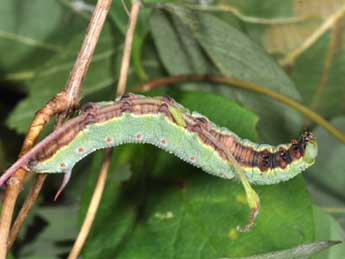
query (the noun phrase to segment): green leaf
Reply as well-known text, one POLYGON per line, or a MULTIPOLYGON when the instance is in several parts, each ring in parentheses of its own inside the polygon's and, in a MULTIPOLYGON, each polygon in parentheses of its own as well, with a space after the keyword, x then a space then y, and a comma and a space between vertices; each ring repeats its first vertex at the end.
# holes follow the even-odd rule
MULTIPOLYGON (((317 127, 314 132, 319 146, 319 153, 316 164, 310 169, 308 173, 308 177, 309 177, 323 186, 328 192, 332 191, 332 194, 337 196, 340 198, 345 198, 344 190, 345 180, 345 173, 344 167, 342 162, 345 155, 345 146, 327 132, 321 128, 317 127)), ((344 132, 345 130, 345 117, 341 116, 332 120, 332 124, 339 129, 344 132)))
MULTIPOLYGON (((319 208, 314 206, 314 216, 316 236, 316 240, 326 240, 324 239, 333 240, 345 240, 345 233, 344 231, 334 218, 324 212, 319 208)), ((315 258, 320 259, 334 259, 341 258, 345 253, 345 246, 344 244, 334 248, 324 251, 316 256, 315 258)))
POLYGON ((37 211, 39 216, 47 223, 43 230, 34 241, 26 245, 20 252, 20 258, 24 258, 24 256, 28 256, 28 258, 59 258, 56 256, 60 253, 64 253, 68 252, 69 246, 59 245, 57 244, 57 240, 65 241, 70 240, 76 236, 77 231, 76 227, 77 223, 77 208, 70 206, 54 206, 52 207, 39 207, 37 211))
POLYGON ((87 20, 69 8, 61 4, 57 1, 33 0, 29 2, 20 0, 2 0, 0 4, 0 48, 1 54, 0 69, 11 73, 26 70, 33 71, 33 68, 38 66, 56 54, 63 52, 63 48, 65 44, 75 37, 76 33, 80 31, 80 27, 86 27, 87 20))
MULTIPOLYGON (((127 145, 116 149, 111 172, 120 165, 131 164, 130 168, 133 175, 130 181, 120 183, 110 176, 93 229, 83 250, 83 258, 173 258, 213 258, 250 255, 288 248, 313 240, 313 219, 311 205, 301 176, 280 185, 255 187, 261 197, 262 209, 252 230, 247 233, 237 233, 236 227, 247 223, 249 210, 246 203, 244 192, 240 184, 215 177, 207 174, 154 147, 141 145, 127 145)), ((204 114, 220 125, 228 127, 243 137, 255 139, 256 116, 244 109, 222 97, 204 93, 184 92, 169 93, 185 106, 204 114)), ((94 170, 94 175, 89 179, 82 202, 81 220, 85 213, 97 176, 94 170)), ((99 167, 101 160, 98 155, 93 161, 92 171, 99 167)))
MULTIPOLYGON (((20 133, 26 132, 35 112, 40 108, 51 98, 59 92, 63 90, 75 61, 79 49, 81 45, 84 33, 80 33, 70 44, 65 47, 64 53, 57 56, 52 59, 46 64, 41 67, 35 72, 34 77, 29 83, 29 96, 18 104, 7 120, 8 127, 16 129, 20 133)), ((93 93, 110 85, 116 81, 117 76, 113 71, 113 61, 114 57, 117 52, 114 48, 114 43, 110 33, 109 34, 110 27, 105 26, 102 36, 99 41, 93 57, 81 91, 81 96, 93 93)))
MULTIPOLYGON (((233 259, 278 259, 282 258, 287 259, 307 259, 316 254, 322 251, 340 243, 342 242, 340 241, 332 241, 327 240, 323 241, 318 241, 311 243, 300 245, 289 249, 278 251, 248 257, 234 258, 230 258, 233 259)), ((227 258, 222 258, 225 259, 227 258)))
POLYGON ((345 44, 344 46, 345 34, 338 28, 338 33, 330 35, 326 34, 311 47, 304 52, 297 61, 292 76, 297 85, 300 85, 299 89, 307 105, 322 115, 331 118, 335 116, 343 115, 345 110, 345 105, 343 100, 345 85, 344 81, 345 65, 345 44), (337 41, 337 45, 334 46, 333 41, 337 41))
MULTIPOLYGON (((345 110, 345 107, 342 96, 344 95, 344 82, 343 77, 345 70, 345 43, 344 45, 345 36, 344 29, 345 19, 340 19, 316 41, 305 49, 290 66, 291 76, 296 85, 298 90, 303 98, 305 104, 322 115, 329 118, 343 114, 345 110)), ((288 0, 280 2, 273 0, 267 0, 265 1, 256 1, 246 2, 247 6, 240 8, 240 11, 258 17, 271 18, 306 17, 304 21, 283 24, 279 23, 271 25, 245 24, 247 33, 259 43, 265 47, 266 51, 282 59, 290 52, 304 45, 306 41, 311 35, 319 30, 327 19, 341 8, 343 4, 341 1, 332 3, 326 0, 320 1, 316 6, 314 0, 306 0, 302 1, 294 0, 288 0)))
MULTIPOLYGON (((293 98, 299 100, 300 96, 291 81, 265 52, 245 35, 229 24, 212 15, 193 11, 170 4, 171 5, 163 5, 170 15, 163 11, 156 12, 152 18, 151 25, 153 36, 163 63, 170 74, 189 73, 204 73, 206 67, 214 67, 207 72, 218 71, 225 75, 256 83, 293 98), (174 22, 177 18, 180 23, 171 23, 171 16, 174 22), (187 36, 192 44, 185 44, 187 36), (195 64, 206 64, 199 67, 195 64), (180 34, 181 30, 186 31, 180 34)), ((292 110, 266 97, 262 97, 257 94, 241 91, 234 91, 233 96, 260 116, 259 130, 265 140, 282 140, 286 133, 286 129, 296 132, 300 127, 298 114, 292 110), (276 120, 272 124, 272 118, 276 120)))

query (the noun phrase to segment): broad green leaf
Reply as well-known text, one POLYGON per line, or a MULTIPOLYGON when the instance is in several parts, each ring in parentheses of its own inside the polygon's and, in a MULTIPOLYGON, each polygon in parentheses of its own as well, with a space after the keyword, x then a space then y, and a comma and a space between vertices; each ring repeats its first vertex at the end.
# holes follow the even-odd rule
POLYGON ((27 245, 22 249, 20 254, 20 258, 58 258, 58 253, 64 253, 68 252, 70 248, 69 244, 65 245, 56 243, 59 240, 64 241, 73 239, 77 232, 76 225, 77 227, 77 208, 70 206, 55 206, 51 207, 39 207, 37 211, 39 217, 41 217, 46 224, 43 228, 42 232, 38 236, 34 241, 27 245))
POLYGON ((71 40, 79 32, 81 27, 84 29, 87 23, 87 18, 83 17, 58 1, 32 0, 33 1, 15 0, 2 0, 0 4, 0 50, 1 54, 0 65, 0 69, 9 73, 24 71, 31 71, 53 56, 62 52, 65 44, 71 40))
MULTIPOLYGON (((63 90, 82 42, 82 38, 85 33, 80 33, 70 44, 65 47, 65 52, 57 56, 41 67, 36 71, 33 79, 28 82, 29 86, 29 96, 19 103, 6 122, 10 128, 15 128, 18 132, 22 133, 26 132, 35 112, 40 108, 51 98, 59 92, 63 90)), ((114 57, 118 52, 114 47, 115 44, 109 32, 110 28, 106 26, 103 30, 103 33, 98 43, 82 88, 81 96, 95 92, 108 86, 114 83, 116 79, 116 75, 114 72, 113 61, 114 57)))
MULTIPOLYGON (((344 231, 334 218, 324 212, 319 208, 314 206, 314 212, 315 230, 316 240, 324 240, 326 239, 331 240, 345 240, 345 233, 344 231)), ((334 259, 341 258, 345 253, 345 245, 343 244, 330 249, 329 249, 317 255, 315 258, 320 259, 334 259)))
POLYGON ((206 73, 210 67, 205 59, 206 58, 197 41, 192 37, 189 32, 178 19, 174 19, 175 24, 171 22, 171 19, 162 12, 156 11, 151 19, 151 29, 155 42, 158 51, 161 59, 164 65, 170 74, 201 73, 199 74, 206 73))
MULTIPOLYGON (((209 14, 193 11, 173 5, 165 5, 164 7, 169 13, 156 12, 151 21, 151 25, 155 42, 161 58, 170 73, 176 74, 181 73, 198 73, 199 71, 190 66, 193 61, 194 65, 198 59, 206 58, 201 55, 196 56, 188 55, 188 48, 194 49, 193 45, 187 46, 181 44, 180 35, 175 32, 175 24, 169 24, 169 18, 178 19, 184 30, 189 32, 190 41, 197 45, 207 57, 203 62, 213 66, 215 69, 207 71, 213 73, 217 71, 225 75, 256 83, 272 89, 280 93, 299 100, 300 96, 292 82, 263 50, 242 33, 230 25, 216 17, 209 14), (169 17, 165 19, 160 18, 165 15, 169 17), (163 20, 166 23, 159 23, 163 20)), ((259 130, 263 139, 273 141, 282 140, 287 129, 295 132, 299 129, 298 116, 294 111, 271 100, 271 99, 247 92, 239 91, 235 91, 235 97, 242 103, 257 113, 260 117, 259 130), (274 123, 271 122, 274 117, 274 123)), ((182 35, 186 37, 186 33, 182 35)))
MULTIPOLYGON (((246 224, 249 211, 244 199, 244 192, 240 184, 215 177, 207 174, 154 147, 141 145, 127 145, 120 148, 116 148, 111 172, 119 173, 118 166, 130 164, 130 171, 134 174, 129 182, 118 181, 110 176, 93 229, 83 250, 83 258, 173 258, 212 258, 244 256, 289 248, 313 240, 313 216, 310 202, 301 177, 288 182, 272 186, 255 186, 261 198, 262 210, 252 230, 247 233, 237 233, 236 226, 246 224)), ((253 114, 222 97, 204 93, 182 92, 170 92, 170 96, 175 96, 177 100, 192 110, 196 109, 220 125, 228 127, 243 137, 255 139, 256 133, 254 129, 257 119, 253 114)), ((81 219, 84 215, 97 177, 96 169, 101 164, 100 154, 93 162, 92 168, 94 175, 89 179, 82 202, 81 219)))
MULTIPOLYGON (((344 42, 345 36, 344 31, 345 19, 340 19, 331 29, 327 31, 315 42, 310 47, 306 48, 300 56, 299 55, 289 70, 292 78, 296 85, 304 101, 303 103, 324 116, 330 118, 344 113, 345 107, 343 100, 344 92, 344 82, 343 77, 345 69, 345 46, 344 42)), ((278 2, 274 0, 269 0, 265 1, 252 1, 245 6, 240 7, 240 11, 253 16, 275 19, 276 18, 282 19, 292 17, 306 17, 305 21, 281 24, 267 25, 249 24, 245 24, 248 34, 259 43, 263 45, 268 52, 275 55, 281 59, 291 51, 302 46, 308 38, 314 33, 319 30, 323 23, 332 15, 341 8, 344 3, 340 1, 331 2, 327 0, 321 0, 316 3, 314 0, 290 0, 278 2)))
POLYGON ((345 85, 344 81, 345 65, 345 34, 343 28, 345 21, 344 19, 341 25, 339 23, 340 28, 334 28, 332 35, 326 34, 310 48, 303 53, 298 59, 294 68, 292 76, 299 88, 302 95, 307 105, 322 115, 331 118, 335 116, 343 115, 345 110, 345 105, 343 100, 345 85))
MULTIPOLYGON (((345 155, 345 147, 343 143, 341 143, 333 136, 318 126, 315 131, 316 138, 318 142, 319 148, 319 154, 315 165, 310 169, 308 173, 308 177, 317 181, 327 190, 343 198, 345 197, 344 191, 345 179, 345 169, 342 162, 345 155)), ((337 118, 332 121, 332 124, 340 130, 345 131, 345 117, 342 116, 337 118)))

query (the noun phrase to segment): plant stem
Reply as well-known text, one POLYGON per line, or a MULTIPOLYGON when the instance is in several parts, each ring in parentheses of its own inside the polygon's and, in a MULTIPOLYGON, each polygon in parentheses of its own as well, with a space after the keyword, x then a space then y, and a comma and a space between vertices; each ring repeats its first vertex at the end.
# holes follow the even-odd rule
MULTIPOLYGON (((25 154, 34 144, 44 125, 56 114, 64 112, 63 116, 58 116, 58 121, 56 128, 60 126, 70 109, 78 104, 80 90, 87 71, 97 42, 110 6, 111 1, 107 0, 99 0, 92 16, 80 51, 69 78, 65 86, 65 90, 55 96, 42 108, 37 112, 31 124, 23 144, 21 155, 25 154)), ((41 181, 38 180, 29 193, 30 197, 27 197, 21 210, 20 211, 10 235, 12 237, 8 242, 9 230, 13 214, 14 206, 18 195, 22 188, 26 173, 25 169, 19 169, 9 181, 9 185, 6 191, 2 211, 0 218, 0 259, 5 258, 7 253, 14 241, 23 222, 36 199, 46 177, 39 176, 41 181)))
MULTIPOLYGON (((106 149, 105 152, 104 157, 98 178, 97 183, 90 201, 89 206, 82 225, 77 238, 69 255, 68 259, 77 259, 83 247, 88 236, 95 218, 103 193, 105 186, 112 153, 112 149, 106 149)), ((134 33, 136 25, 138 14, 139 16, 140 5, 140 1, 135 1, 132 5, 130 13, 129 22, 129 28, 128 28, 125 40, 124 49, 121 65, 121 70, 116 93, 117 96, 120 96, 124 94, 126 89, 126 83, 128 75, 128 71, 130 60, 132 46, 134 33)))

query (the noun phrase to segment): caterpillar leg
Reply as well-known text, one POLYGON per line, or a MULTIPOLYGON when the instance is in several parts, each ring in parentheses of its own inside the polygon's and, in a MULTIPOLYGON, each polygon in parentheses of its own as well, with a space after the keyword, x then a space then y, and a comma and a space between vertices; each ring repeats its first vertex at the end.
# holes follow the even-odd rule
POLYGON ((55 201, 57 200, 59 196, 66 186, 69 181, 71 176, 72 170, 70 170, 64 173, 64 177, 62 183, 59 188, 59 189, 55 195, 54 200, 55 201))
POLYGON ((247 224, 243 227, 237 226, 237 230, 240 232, 246 232, 250 230, 254 223, 256 218, 259 213, 260 209, 260 200, 258 195, 255 191, 251 186, 246 177, 241 169, 240 170, 237 174, 245 190, 246 194, 247 201, 251 211, 249 216, 249 220, 247 224))
MULTIPOLYGON (((247 202, 251 210, 248 223, 243 227, 238 226, 237 229, 240 232, 245 232, 250 230, 253 225, 258 214, 260 209, 260 201, 259 197, 255 191, 251 186, 241 167, 237 161, 225 146, 220 143, 206 130, 204 130, 202 126, 194 124, 192 126, 199 126, 197 131, 193 130, 198 133, 201 132, 211 140, 217 146, 222 148, 228 158, 230 170, 234 171, 234 172, 238 177, 242 184, 246 193, 247 202)), ((178 125, 182 127, 188 127, 188 122, 187 124, 180 109, 175 107, 170 106, 169 111, 172 116, 178 125)))

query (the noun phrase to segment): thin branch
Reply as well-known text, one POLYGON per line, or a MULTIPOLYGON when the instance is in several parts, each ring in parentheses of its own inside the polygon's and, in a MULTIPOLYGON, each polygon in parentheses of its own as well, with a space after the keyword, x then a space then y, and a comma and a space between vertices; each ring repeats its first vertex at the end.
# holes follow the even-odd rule
MULTIPOLYGON (((79 255, 83 247, 91 229, 93 223, 102 197, 106 182, 109 166, 111 159, 112 153, 112 149, 106 149, 102 166, 100 171, 95 189, 93 194, 86 214, 82 225, 77 238, 69 255, 67 259, 76 259, 79 255)), ((122 57, 120 77, 118 83, 116 94, 117 96, 121 96, 125 93, 127 77, 128 77, 128 70, 130 61, 130 57, 133 39, 134 34, 138 15, 139 15, 140 6, 140 2, 137 1, 132 4, 129 20, 129 27, 126 34, 123 57, 122 57)))
POLYGON ((85 217, 77 238, 70 253, 66 259, 73 259, 78 258, 80 252, 84 244, 89 233, 96 215, 103 193, 111 158, 112 153, 112 149, 106 149, 104 159, 102 165, 95 188, 85 217))
POLYGON ((285 58, 279 61, 280 64, 284 66, 290 65, 294 63, 294 62, 297 58, 299 56, 306 50, 311 46, 328 30, 335 25, 340 18, 345 14, 345 5, 343 5, 333 14, 327 17, 327 18, 318 29, 305 40, 302 45, 293 50, 289 53, 287 54, 285 58))
POLYGON ((111 5, 112 0, 99 0, 97 4, 90 20, 82 46, 69 78, 65 87, 65 91, 68 93, 69 105, 68 109, 64 113, 63 115, 58 117, 57 124, 61 124, 63 120, 67 115, 70 109, 76 104, 80 101, 78 100, 79 96, 80 88, 82 84, 89 66, 95 47, 97 43, 106 18, 111 5))
POLYGON ((200 5, 186 4, 182 4, 182 5, 191 9, 200 11, 219 12, 223 12, 230 13, 235 16, 240 20, 244 22, 249 23, 267 25, 279 25, 299 23, 315 17, 309 16, 292 17, 280 18, 264 18, 258 17, 248 16, 242 13, 236 8, 232 6, 227 4, 211 5, 206 6, 200 5))
POLYGON ((64 48, 56 45, 38 41, 35 39, 20 35, 19 34, 0 30, 0 39, 3 39, 12 41, 15 43, 19 43, 24 45, 31 46, 38 49, 42 49, 56 53, 62 53, 64 48))
POLYGON ((33 186, 27 196, 26 199, 23 204, 11 228, 8 241, 8 250, 11 248, 19 232, 21 226, 26 218, 26 217, 36 200, 40 192, 44 182, 47 176, 47 174, 38 174, 36 178, 33 186))
POLYGON ((334 214, 336 213, 345 214, 345 207, 320 207, 321 210, 325 212, 334 214))
POLYGON ((322 127, 334 136, 343 143, 345 143, 345 134, 343 133, 333 126, 325 119, 300 103, 288 97, 275 92, 265 87, 261 86, 255 84, 250 82, 228 77, 217 75, 190 75, 181 75, 162 78, 155 80, 150 81, 143 84, 135 88, 139 90, 148 91, 153 89, 171 84, 174 84, 189 81, 206 81, 220 84, 224 84, 229 86, 251 91, 270 97, 275 100, 285 104, 298 111, 311 120, 322 127))
POLYGON ((141 2, 137 1, 133 3, 130 14, 129 21, 129 28, 128 28, 126 36, 124 45, 125 45, 123 54, 121 67, 117 90, 116 94, 118 95, 122 95, 125 93, 126 85, 128 74, 128 70, 130 59, 131 52, 134 33, 141 4, 139 3, 141 2))
POLYGON ((323 93, 326 86, 329 75, 331 68, 335 55, 335 51, 339 44, 339 25, 338 27, 337 25, 332 28, 330 38, 328 45, 326 56, 324 61, 323 68, 321 73, 319 82, 314 94, 310 107, 316 110, 322 97, 322 93, 323 93))
MULTIPOLYGON (((66 116, 70 109, 78 104, 79 93, 98 39, 111 3, 109 0, 99 0, 94 12, 91 18, 87 32, 77 59, 65 87, 65 90, 58 94, 53 98, 41 109, 36 113, 23 144, 21 155, 27 152, 34 144, 43 127, 55 114, 64 112, 66 116)), ((0 257, 1 259, 6 257, 9 232, 15 202, 20 191, 21 191, 26 173, 24 169, 19 169, 9 181, 9 185, 6 191, 0 221, 0 257)), ((27 198, 14 224, 14 228, 11 232, 11 239, 8 248, 10 248, 27 214, 35 201, 42 186, 45 178, 40 176, 41 179, 36 182, 29 194, 33 196, 27 198)), ((64 116, 59 116, 57 126, 61 125, 63 120, 64 116)))
MULTIPOLYGON (((26 170, 20 167, 7 182, 7 189, 6 189, 0 217, 0 259, 6 259, 8 237, 13 214, 13 212, 18 195, 22 189, 23 183, 27 174, 26 170)), ((66 106, 66 92, 61 92, 54 97, 42 108, 36 113, 23 143, 21 151, 19 156, 23 155, 32 148, 37 139, 39 134, 44 126, 50 119, 53 116, 57 113, 62 112, 66 106)))

